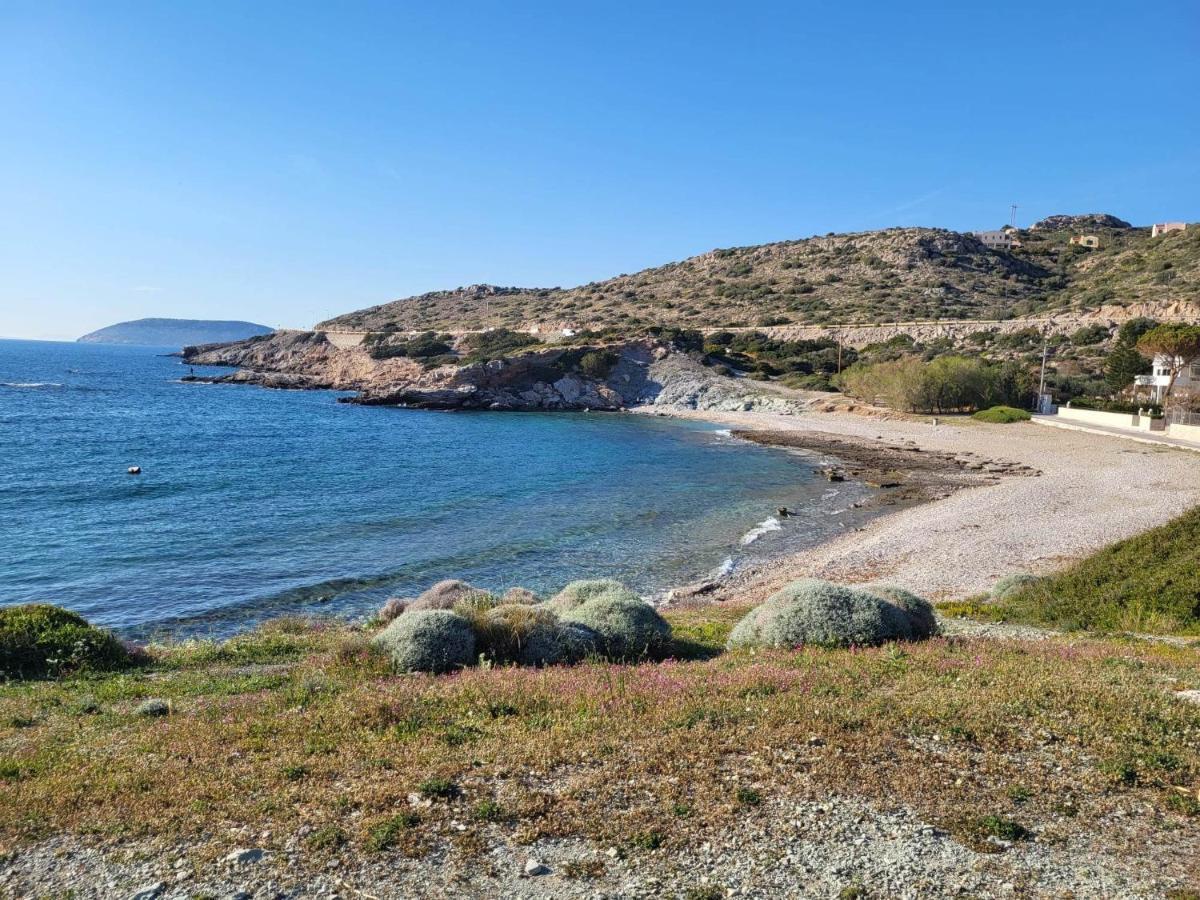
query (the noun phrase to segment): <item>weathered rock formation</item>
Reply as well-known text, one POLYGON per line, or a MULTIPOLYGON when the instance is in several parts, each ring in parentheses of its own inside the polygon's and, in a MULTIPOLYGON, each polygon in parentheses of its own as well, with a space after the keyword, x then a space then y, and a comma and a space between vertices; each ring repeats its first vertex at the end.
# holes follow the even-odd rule
POLYGON ((771 395, 755 382, 719 375, 665 341, 640 339, 602 348, 613 358, 604 377, 586 374, 579 362, 590 347, 546 347, 484 362, 429 367, 411 358, 375 359, 365 346, 338 347, 321 332, 280 332, 270 337, 224 345, 185 348, 184 359, 188 364, 238 367, 236 372, 206 380, 280 388, 345 390, 357 393, 347 401, 370 405, 393 405, 427 409, 550 410, 617 410, 647 405, 675 408, 727 410, 764 409, 787 412, 798 405, 790 399, 771 395))

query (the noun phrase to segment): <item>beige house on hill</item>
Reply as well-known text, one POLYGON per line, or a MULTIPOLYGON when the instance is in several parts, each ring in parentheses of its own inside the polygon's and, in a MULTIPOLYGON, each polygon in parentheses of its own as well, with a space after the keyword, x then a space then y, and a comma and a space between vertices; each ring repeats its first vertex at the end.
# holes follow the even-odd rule
POLYGON ((1185 231, 1188 225, 1183 222, 1167 222, 1165 223, 1157 223, 1152 226, 1152 237, 1157 237, 1166 233, 1176 231, 1185 231))
POLYGON ((1070 244, 1084 247, 1090 249, 1098 249, 1100 245, 1100 238, 1096 235, 1074 235, 1069 240, 1070 244))

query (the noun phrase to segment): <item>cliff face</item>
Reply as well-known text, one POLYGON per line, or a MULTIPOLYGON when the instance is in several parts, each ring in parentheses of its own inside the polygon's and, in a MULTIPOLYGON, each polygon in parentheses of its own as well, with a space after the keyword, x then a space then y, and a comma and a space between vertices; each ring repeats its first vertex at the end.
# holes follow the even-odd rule
POLYGON ((320 332, 280 332, 268 337, 224 345, 185 348, 184 359, 188 364, 238 367, 238 371, 212 380, 280 388, 322 388, 357 392, 348 402, 430 409, 549 410, 617 410, 646 405, 669 407, 732 410, 766 408, 787 412, 793 402, 770 395, 753 382, 719 376, 667 342, 646 339, 602 347, 546 347, 490 361, 428 367, 410 358, 375 359, 365 347, 338 348, 320 332), (594 357, 590 366, 584 359, 589 354, 594 357))

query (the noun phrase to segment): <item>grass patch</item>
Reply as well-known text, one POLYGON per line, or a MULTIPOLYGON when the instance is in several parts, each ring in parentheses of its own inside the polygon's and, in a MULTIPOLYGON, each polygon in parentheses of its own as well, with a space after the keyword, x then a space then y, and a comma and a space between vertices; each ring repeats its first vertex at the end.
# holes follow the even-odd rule
MULTIPOLYGON (((272 833, 280 843, 304 828, 313 851, 421 853, 442 845, 476 848, 496 833, 517 842, 576 837, 619 848, 688 847, 810 794, 906 804, 929 822, 966 822, 961 840, 996 840, 980 813, 1019 817, 1022 829, 1086 829, 1121 808, 1149 829, 1171 826, 1182 841, 1200 822, 1174 788, 1200 784, 1200 708, 1174 700, 1168 688, 1200 688, 1194 649, 1099 639, 1024 641, 941 638, 895 648, 768 650, 727 653, 715 658, 626 665, 592 662, 570 667, 472 669, 449 676, 395 676, 378 656, 360 652, 356 628, 313 624, 305 632, 256 632, 238 639, 236 651, 213 644, 204 654, 222 661, 200 664, 194 645, 160 648, 147 666, 133 671, 0 684, 0 842, 15 848, 54 832, 173 838, 210 834, 214 822, 272 833), (284 640, 307 650, 266 673, 227 666, 229 652, 255 654, 284 640), (172 715, 149 719, 131 713, 148 696, 170 699, 172 715), (411 811, 412 794, 440 801, 411 811)), ((670 610, 673 626, 699 643, 718 644, 744 609, 670 610)))
POLYGON ((1125 631, 1156 633, 1200 634, 1200 506, 1164 525, 1101 550, 1060 573, 1024 587, 993 605, 994 613, 1005 618, 1074 630, 1125 631))
POLYGON ((365 844, 366 849, 375 852, 387 850, 397 847, 405 833, 417 827, 420 823, 420 817, 414 813, 406 813, 393 816, 376 823, 369 828, 365 844))

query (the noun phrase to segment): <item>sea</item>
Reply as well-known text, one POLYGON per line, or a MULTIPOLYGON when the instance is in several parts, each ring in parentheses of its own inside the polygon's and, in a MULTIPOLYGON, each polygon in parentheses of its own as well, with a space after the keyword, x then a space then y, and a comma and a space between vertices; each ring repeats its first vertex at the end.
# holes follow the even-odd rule
MULTIPOLYGON (((856 507, 873 489, 853 482, 830 484, 819 473, 819 457, 740 442, 718 425, 631 414, 588 413, 437 412, 340 404, 338 392, 273 390, 252 386, 183 382, 190 369, 169 348, 0 340, 0 604, 55 603, 134 638, 222 637, 284 614, 366 617, 390 596, 412 596, 443 578, 460 578, 496 592, 518 585, 546 594, 579 577, 614 577, 650 599, 673 587, 810 546, 864 522, 872 513, 856 507), (787 507, 797 515, 780 519, 776 508, 787 507)), ((229 370, 196 367, 196 375, 217 375, 229 370)))

